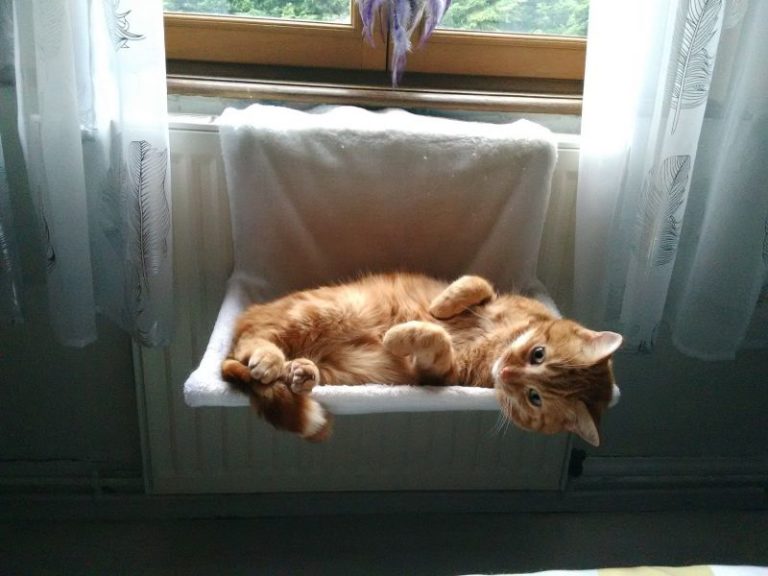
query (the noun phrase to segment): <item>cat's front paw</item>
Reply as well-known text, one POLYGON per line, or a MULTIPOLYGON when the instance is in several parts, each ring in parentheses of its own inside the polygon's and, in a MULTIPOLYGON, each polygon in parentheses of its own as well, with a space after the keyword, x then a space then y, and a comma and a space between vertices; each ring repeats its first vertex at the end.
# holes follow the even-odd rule
POLYGON ((315 363, 308 359, 300 358, 286 362, 285 369, 288 375, 288 384, 293 392, 301 394, 308 394, 320 381, 320 373, 315 363))
POLYGON ((265 348, 257 350, 251 354, 248 365, 252 379, 266 385, 273 383, 283 375, 284 371, 285 359, 282 353, 276 349, 265 348))

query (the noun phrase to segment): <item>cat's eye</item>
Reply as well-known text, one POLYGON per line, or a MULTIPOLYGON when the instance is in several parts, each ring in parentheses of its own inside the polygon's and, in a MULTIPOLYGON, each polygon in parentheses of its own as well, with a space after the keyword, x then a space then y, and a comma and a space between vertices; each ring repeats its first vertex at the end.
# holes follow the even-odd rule
POLYGON ((529 362, 536 365, 540 364, 544 361, 545 355, 545 348, 542 346, 536 346, 531 350, 529 358, 529 362))
POLYGON ((529 388, 527 392, 527 399, 531 405, 537 407, 541 407, 542 401, 540 394, 534 388, 529 388))

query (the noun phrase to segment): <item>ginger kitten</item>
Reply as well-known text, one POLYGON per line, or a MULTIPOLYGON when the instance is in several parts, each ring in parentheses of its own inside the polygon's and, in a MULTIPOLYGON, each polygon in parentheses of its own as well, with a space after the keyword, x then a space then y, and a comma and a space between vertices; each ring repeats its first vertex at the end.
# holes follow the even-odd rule
POLYGON ((619 333, 592 331, 570 320, 558 318, 539 301, 513 294, 496 294, 489 282, 477 276, 464 276, 450 284, 416 274, 396 273, 366 276, 354 282, 297 292, 265 304, 256 304, 245 310, 237 322, 232 350, 221 366, 224 379, 248 391, 253 407, 276 428, 288 430, 314 442, 325 439, 330 433, 331 415, 309 395, 315 385, 382 383, 397 385, 419 384, 494 387, 503 414, 521 428, 548 433, 572 431, 594 446, 600 443, 598 428, 603 410, 618 399, 610 358, 623 342, 619 333))

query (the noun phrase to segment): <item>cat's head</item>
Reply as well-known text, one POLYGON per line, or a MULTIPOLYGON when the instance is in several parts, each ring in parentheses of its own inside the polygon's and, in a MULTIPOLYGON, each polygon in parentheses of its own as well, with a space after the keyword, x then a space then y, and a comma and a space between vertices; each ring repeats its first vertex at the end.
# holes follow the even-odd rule
POLYGON ((610 357, 622 344, 622 336, 613 332, 595 332, 569 320, 559 319, 533 325, 521 333, 514 335, 495 362, 492 369, 497 394, 503 413, 517 425, 525 429, 549 433, 567 431, 575 433, 595 447, 600 444, 599 425, 601 416, 604 410, 618 401, 619 390, 614 381, 610 357))

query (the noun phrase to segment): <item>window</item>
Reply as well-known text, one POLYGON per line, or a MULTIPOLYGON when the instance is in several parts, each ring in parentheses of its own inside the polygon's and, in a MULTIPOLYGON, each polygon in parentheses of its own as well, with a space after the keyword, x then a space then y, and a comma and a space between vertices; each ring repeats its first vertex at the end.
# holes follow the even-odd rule
MULTIPOLYGON (((167 53, 170 59, 364 70, 387 70, 386 38, 378 38, 374 48, 362 40, 362 26, 353 0, 165 0, 167 53)), ((441 26, 426 45, 409 55, 407 71, 446 74, 582 80, 585 55, 588 0, 454 0, 441 26)))
POLYGON ((371 47, 362 40, 362 28, 349 0, 165 0, 166 51, 169 59, 257 64, 351 69, 356 70, 384 70, 386 63, 385 42, 381 41, 376 49, 371 47))

